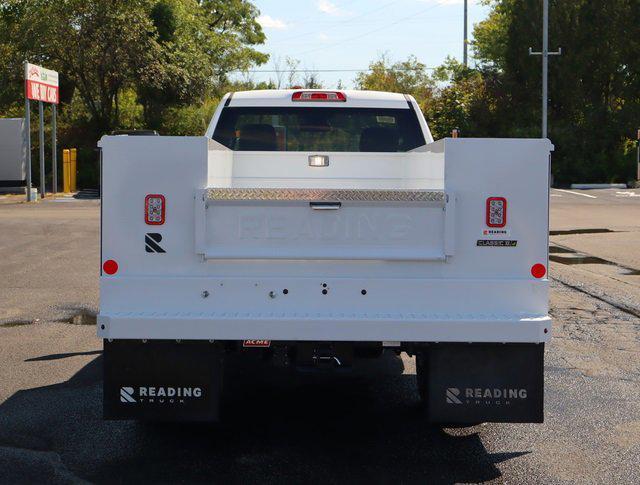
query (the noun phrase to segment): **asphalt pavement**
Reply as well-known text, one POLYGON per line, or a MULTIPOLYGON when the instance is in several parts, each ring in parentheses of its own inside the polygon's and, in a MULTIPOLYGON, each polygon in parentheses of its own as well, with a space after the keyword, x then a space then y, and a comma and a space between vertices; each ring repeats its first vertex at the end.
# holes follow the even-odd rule
POLYGON ((500 483, 640 483, 640 275, 633 272, 640 269, 640 190, 551 191, 551 312, 554 319, 553 338, 546 351, 545 424, 488 424, 464 428, 437 428, 426 423, 417 403, 414 359, 389 353, 383 359, 361 363, 353 373, 297 375, 286 370, 237 365, 227 390, 224 425, 214 426, 147 424, 101 420, 101 341, 95 337, 94 316, 98 308, 99 232, 98 201, 47 201, 29 206, 12 197, 0 197, 0 483, 129 483, 133 482, 302 483, 386 482, 429 483, 491 482, 500 483))

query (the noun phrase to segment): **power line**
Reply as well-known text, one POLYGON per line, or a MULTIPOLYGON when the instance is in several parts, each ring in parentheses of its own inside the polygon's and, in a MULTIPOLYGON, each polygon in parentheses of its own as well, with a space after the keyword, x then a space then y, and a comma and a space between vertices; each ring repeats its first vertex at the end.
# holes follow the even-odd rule
POLYGON ((414 13, 414 14, 401 18, 394 22, 389 23, 383 27, 371 30, 355 36, 350 38, 344 39, 340 41, 302 52, 295 54, 299 56, 325 49, 330 46, 343 45, 348 42, 353 41, 388 28, 392 26, 396 25, 404 21, 431 10, 440 6, 438 3, 432 6, 414 13))
POLYGON ((379 7, 362 13, 358 15, 344 20, 338 21, 332 26, 324 29, 320 31, 316 30, 316 31, 298 34, 280 39, 271 44, 276 44, 286 42, 298 38, 321 33, 321 32, 331 30, 352 22, 384 9, 390 6, 399 2, 401 0, 395 0, 379 7))
POLYGON ((277 69, 269 70, 234 70, 228 72, 239 73, 298 73, 321 72, 361 72, 377 70, 392 71, 410 71, 433 70, 438 69, 434 67, 425 67, 421 68, 415 67, 417 68, 375 68, 353 69, 296 69, 292 70, 288 69, 275 70, 277 69))

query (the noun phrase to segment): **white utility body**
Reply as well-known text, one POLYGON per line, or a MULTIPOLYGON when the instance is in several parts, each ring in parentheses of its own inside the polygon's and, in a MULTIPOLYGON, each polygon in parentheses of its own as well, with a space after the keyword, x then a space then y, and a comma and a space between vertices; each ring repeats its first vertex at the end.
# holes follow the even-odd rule
MULTIPOLYGON (((548 310, 548 196, 551 142, 538 139, 445 139, 434 142, 417 103, 408 95, 360 91, 277 90, 234 93, 224 96, 205 137, 106 136, 98 143, 102 150, 102 262, 98 335, 111 342, 114 369, 131 350, 114 345, 145 341, 147 346, 194 342, 229 351, 256 348, 255 352, 290 352, 298 345, 307 345, 311 363, 336 357, 354 345, 389 346, 419 355, 420 387, 433 389, 443 378, 444 393, 428 406, 433 420, 461 421, 541 421, 542 388, 527 391, 537 402, 521 403, 531 398, 514 398, 514 414, 496 412, 503 392, 484 394, 485 403, 473 405, 455 397, 480 386, 505 391, 538 385, 542 376, 542 350, 552 331, 548 310), (508 366, 513 355, 526 355, 537 362, 529 380, 519 385, 510 374, 494 382, 482 375, 465 387, 457 376, 432 375, 450 356, 475 354, 482 363, 491 358, 508 366)), ((119 381, 117 370, 105 369, 105 400, 107 417, 144 417, 148 415, 184 419, 178 408, 150 403, 138 406, 122 397, 122 389, 137 389, 119 381), (107 386, 114 384, 114 403, 108 405, 107 386)), ((154 372, 140 368, 141 382, 154 372)), ((171 385, 181 386, 179 374, 171 385)))

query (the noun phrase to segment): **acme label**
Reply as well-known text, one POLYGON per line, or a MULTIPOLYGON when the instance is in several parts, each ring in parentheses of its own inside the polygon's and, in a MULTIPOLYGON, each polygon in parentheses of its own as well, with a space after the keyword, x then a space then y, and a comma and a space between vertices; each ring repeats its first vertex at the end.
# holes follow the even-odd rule
POLYGON ((265 348, 270 347, 271 341, 269 340, 244 340, 243 343, 243 347, 261 347, 265 348))

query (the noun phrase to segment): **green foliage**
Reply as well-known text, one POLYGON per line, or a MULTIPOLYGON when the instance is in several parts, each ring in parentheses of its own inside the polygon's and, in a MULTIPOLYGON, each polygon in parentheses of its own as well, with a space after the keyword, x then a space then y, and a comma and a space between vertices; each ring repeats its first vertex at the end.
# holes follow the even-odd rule
MULTIPOLYGON (((279 57, 274 60, 277 81, 255 83, 250 77, 231 83, 227 73, 265 63, 269 57, 254 48, 266 39, 256 20, 259 12, 249 0, 0 0, 0 112, 4 116, 21 116, 23 109, 23 64, 24 59, 61 71, 61 98, 58 122, 60 147, 78 147, 81 172, 80 185, 96 185, 98 173, 95 143, 101 135, 114 129, 155 128, 163 134, 190 135, 203 133, 221 95, 227 90, 264 89, 301 84, 309 88, 323 85, 314 72, 297 73, 300 61, 287 57, 281 70, 279 57)), ((634 177, 634 137, 640 121, 640 0, 550 0, 550 47, 563 47, 563 55, 550 60, 549 135, 556 148, 552 166, 557 182, 628 181, 634 177)), ((402 62, 391 62, 386 55, 371 63, 369 71, 358 74, 355 83, 358 88, 413 94, 425 113, 436 138, 448 136, 455 127, 465 136, 496 137, 536 137, 540 135, 541 91, 540 58, 528 56, 528 46, 540 51, 541 1, 522 0, 482 0, 491 6, 490 15, 474 27, 476 67, 468 68, 450 58, 431 73, 413 56, 402 62)))
POLYGON ((118 95, 134 79, 143 79, 150 84, 156 84, 162 66, 156 61, 160 54, 159 46, 154 38, 154 28, 147 14, 148 3, 144 0, 138 0, 105 2, 98 0, 34 0, 27 2, 13 1, 4 3, 6 7, 0 19, 0 42, 10 53, 9 57, 2 60, 10 67, 14 88, 21 85, 22 70, 21 65, 25 58, 61 72, 63 103, 69 101, 76 90, 83 101, 97 131, 107 131, 117 126, 119 119, 118 95))
POLYGON ((433 78, 437 83, 437 87, 434 91, 434 95, 425 103, 421 103, 421 107, 426 117, 430 120, 432 133, 436 139, 452 135, 452 130, 457 129, 465 136, 474 136, 478 134, 482 120, 485 116, 484 110, 491 105, 486 98, 484 79, 479 71, 466 68, 464 65, 452 58, 447 58, 444 64, 436 69, 433 74, 433 78))
POLYGON ((227 81, 226 74, 232 70, 242 70, 267 61, 268 56, 248 46, 264 42, 265 36, 256 20, 258 12, 253 5, 245 0, 210 0, 206 1, 186 0, 161 0, 152 9, 151 16, 158 35, 158 41, 161 47, 164 76, 157 85, 143 81, 136 84, 140 99, 145 109, 145 120, 148 127, 160 129, 165 110, 203 101, 208 96, 221 94, 220 89, 227 81))
MULTIPOLYGON (((634 177, 633 140, 640 123, 640 0, 550 0, 550 48, 563 47, 563 56, 551 58, 549 76, 549 136, 555 146, 552 167, 557 183, 609 181, 626 182, 634 177)), ((475 26, 473 47, 478 65, 468 69, 450 58, 429 76, 420 62, 413 58, 401 63, 391 63, 384 57, 370 65, 370 71, 358 74, 355 82, 360 88, 410 93, 415 97, 428 118, 435 137, 449 136, 453 128, 461 129, 462 136, 498 137, 539 137, 541 128, 541 72, 540 57, 528 56, 528 46, 540 51, 542 2, 526 0, 485 0, 491 7, 489 17, 475 26)))
POLYGON ((158 40, 161 43, 167 43, 175 40, 175 33, 177 26, 175 7, 175 3, 167 0, 161 0, 153 6, 151 10, 150 15, 152 21, 157 30, 158 40))
POLYGON ((165 111, 161 125, 160 134, 165 135, 187 136, 202 135, 206 130, 216 108, 219 102, 219 98, 208 98, 202 103, 180 106, 171 107, 165 111))
POLYGON ((368 72, 362 72, 358 74, 355 80, 356 85, 359 89, 396 92, 413 95, 417 99, 425 101, 429 99, 435 86, 434 80, 428 74, 426 70, 426 66, 418 61, 415 56, 411 56, 405 61, 391 64, 387 56, 383 55, 380 59, 370 64, 368 72))
MULTIPOLYGON (((564 183, 583 181, 611 181, 626 182, 633 177, 634 165, 626 147, 640 123, 640 0, 550 0, 550 47, 562 46, 563 56, 550 59, 549 84, 549 135, 556 147, 552 166, 557 182, 564 183)), ((492 9, 488 18, 476 26, 474 31, 476 56, 481 62, 482 68, 498 79, 500 88, 495 94, 496 108, 494 117, 500 136, 540 136, 541 92, 540 57, 527 56, 528 46, 540 51, 541 3, 524 0, 491 1, 492 9)))
POLYGON ((362 89, 397 92, 413 95, 428 119, 435 139, 450 136, 453 129, 459 129, 466 136, 471 136, 482 130, 481 126, 491 124, 485 119, 494 105, 488 97, 484 78, 479 71, 466 68, 456 60, 449 58, 430 75, 425 66, 412 56, 403 62, 392 63, 384 56, 370 64, 369 71, 359 73, 356 78, 356 84, 362 89))
MULTIPOLYGON (((214 103, 227 83, 227 72, 267 62, 268 56, 255 50, 254 46, 264 42, 265 36, 256 20, 259 13, 255 6, 246 0, 0 0, 0 113, 19 115, 23 105, 23 63, 25 59, 58 71, 61 75, 61 101, 58 124, 60 146, 79 148, 80 167, 97 159, 94 150, 97 138, 115 129, 154 128, 166 134, 194 134, 203 132, 203 117, 209 115, 214 103)), ((98 183, 94 176, 91 185, 98 183)))

